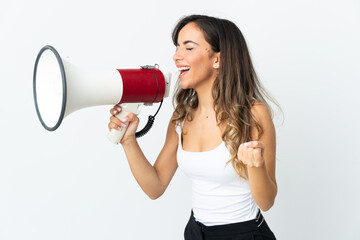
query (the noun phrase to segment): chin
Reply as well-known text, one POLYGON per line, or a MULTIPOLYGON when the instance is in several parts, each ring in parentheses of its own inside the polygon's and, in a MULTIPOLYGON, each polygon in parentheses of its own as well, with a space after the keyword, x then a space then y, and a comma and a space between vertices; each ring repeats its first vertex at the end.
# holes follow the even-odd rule
POLYGON ((180 79, 180 87, 183 89, 187 89, 192 88, 188 85, 190 84, 188 84, 183 80, 180 79))

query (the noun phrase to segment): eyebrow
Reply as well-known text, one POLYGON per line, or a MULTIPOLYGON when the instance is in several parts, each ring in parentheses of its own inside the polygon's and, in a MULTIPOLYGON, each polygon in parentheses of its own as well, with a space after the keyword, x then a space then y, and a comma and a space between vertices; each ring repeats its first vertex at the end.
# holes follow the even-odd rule
MULTIPOLYGON (((193 43, 194 44, 199 45, 199 44, 195 42, 190 40, 187 40, 183 42, 183 45, 185 45, 189 43, 193 43)), ((179 43, 177 43, 177 46, 179 46, 179 43)))

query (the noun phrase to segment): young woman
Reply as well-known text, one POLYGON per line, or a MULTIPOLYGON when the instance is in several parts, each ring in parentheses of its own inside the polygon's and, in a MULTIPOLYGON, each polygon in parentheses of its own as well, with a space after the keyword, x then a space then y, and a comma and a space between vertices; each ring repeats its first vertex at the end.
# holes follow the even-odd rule
MULTIPOLYGON (((227 20, 201 15, 193 15, 182 18, 175 28, 172 35, 176 50, 173 59, 180 72, 177 89, 174 98, 175 110, 169 123, 165 143, 153 167, 147 160, 136 141, 135 134, 139 121, 136 115, 131 114, 121 121, 115 117, 110 118, 109 128, 121 129, 126 121, 130 123, 121 142, 134 177, 145 193, 152 199, 160 197, 165 191, 178 167, 192 180, 192 209, 190 219, 185 229, 185 239, 276 239, 260 212, 272 208, 277 192, 277 186, 275 176, 275 162, 276 142, 275 131, 272 119, 272 112, 264 97, 269 98, 256 76, 245 40, 241 32, 235 24, 227 20)), ((122 111, 118 105, 110 110, 112 116, 122 111)))

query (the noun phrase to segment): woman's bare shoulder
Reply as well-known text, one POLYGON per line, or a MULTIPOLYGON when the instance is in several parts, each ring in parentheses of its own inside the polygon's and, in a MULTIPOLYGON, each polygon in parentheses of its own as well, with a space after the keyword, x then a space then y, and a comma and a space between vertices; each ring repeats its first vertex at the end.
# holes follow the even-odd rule
POLYGON ((177 134, 176 129, 178 125, 178 124, 176 120, 177 119, 177 115, 175 111, 174 111, 169 121, 167 133, 167 137, 173 137, 175 134, 177 138, 177 134))
POLYGON ((252 114, 258 121, 262 122, 266 121, 264 122, 272 121, 272 119, 270 109, 268 109, 268 107, 261 102, 256 100, 255 100, 252 102, 253 104, 251 108, 251 112, 252 114))

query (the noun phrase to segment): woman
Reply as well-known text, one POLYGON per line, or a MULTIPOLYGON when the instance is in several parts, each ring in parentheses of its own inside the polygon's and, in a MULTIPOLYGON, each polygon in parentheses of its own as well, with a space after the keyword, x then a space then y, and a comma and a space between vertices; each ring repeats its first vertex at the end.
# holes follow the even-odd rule
MULTIPOLYGON (((228 20, 199 15, 191 15, 180 20, 173 32, 173 39, 176 49, 173 59, 180 72, 179 77, 179 85, 174 96, 175 110, 168 126, 165 144, 153 167, 143 154, 135 138, 135 134, 139 121, 136 115, 130 114, 124 119, 120 120, 115 117, 110 118, 109 129, 120 129, 128 122, 128 127, 121 142, 128 160, 133 175, 145 193, 152 199, 156 199, 164 193, 178 166, 192 180, 193 186, 192 209, 190 219, 185 229, 185 239, 261 239, 275 239, 259 210, 266 211, 272 207, 277 193, 277 186, 275 176, 275 160, 276 142, 271 110, 264 97, 268 97, 258 80, 252 64, 245 40, 237 26, 228 20)), ((117 114, 122 110, 118 105, 110 110, 112 116, 117 114)))

